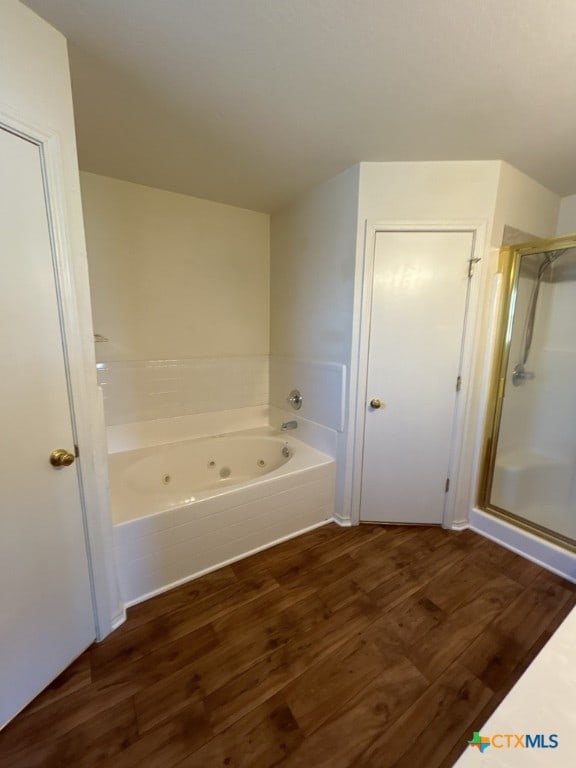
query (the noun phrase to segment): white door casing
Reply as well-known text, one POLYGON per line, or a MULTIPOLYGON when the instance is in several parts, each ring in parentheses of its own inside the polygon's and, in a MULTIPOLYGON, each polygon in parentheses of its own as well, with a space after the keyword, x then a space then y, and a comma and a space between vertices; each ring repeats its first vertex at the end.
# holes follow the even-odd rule
POLYGON ((479 250, 478 225, 374 227, 366 266, 362 340, 364 349, 360 356, 360 382, 357 423, 356 495, 360 519, 384 522, 450 524, 454 516, 453 509, 459 469, 458 455, 462 447, 466 398, 471 367, 471 344, 464 342, 469 298, 476 305, 478 292, 470 290, 469 269, 479 250), (371 398, 381 398, 384 407, 375 410, 369 406, 371 398), (461 376, 461 391, 457 393, 457 378, 461 376), (446 481, 451 476, 448 492, 446 481))
POLYGON ((2 583, 0 649, 0 726, 9 720, 96 638, 78 463, 58 470, 49 464, 49 455, 55 447, 73 451, 75 442, 66 365, 66 351, 55 271, 54 240, 47 205, 41 145, 0 128, 0 166, 3 178, 0 187, 0 252, 3 258, 0 285, 0 321, 3 332, 3 375, 0 380, 1 418, 0 440, 1 504, 0 575, 2 583))

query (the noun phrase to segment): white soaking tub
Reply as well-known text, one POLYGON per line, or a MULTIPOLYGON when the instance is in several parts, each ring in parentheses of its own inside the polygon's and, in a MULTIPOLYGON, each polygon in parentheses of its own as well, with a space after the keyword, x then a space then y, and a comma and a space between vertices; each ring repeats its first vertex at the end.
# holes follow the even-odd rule
POLYGON ((123 601, 129 606, 195 577, 329 521, 333 518, 335 469, 334 459, 295 439, 291 433, 281 433, 270 427, 114 453, 109 456, 111 498, 114 526, 114 544, 123 601))

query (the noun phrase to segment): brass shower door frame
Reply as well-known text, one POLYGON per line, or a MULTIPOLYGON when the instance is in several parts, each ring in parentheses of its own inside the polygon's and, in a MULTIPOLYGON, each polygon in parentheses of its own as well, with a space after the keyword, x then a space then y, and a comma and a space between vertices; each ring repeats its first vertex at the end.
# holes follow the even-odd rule
POLYGON ((504 397, 508 383, 506 379, 508 367, 517 296, 520 267, 522 257, 535 254, 541 254, 566 248, 576 248, 576 234, 567 236, 502 247, 500 253, 498 271, 502 276, 503 284, 499 311, 496 326, 496 334, 489 390, 477 501, 480 509, 538 536, 576 552, 576 542, 569 538, 536 523, 530 522, 519 516, 490 502, 495 463, 497 451, 504 397))

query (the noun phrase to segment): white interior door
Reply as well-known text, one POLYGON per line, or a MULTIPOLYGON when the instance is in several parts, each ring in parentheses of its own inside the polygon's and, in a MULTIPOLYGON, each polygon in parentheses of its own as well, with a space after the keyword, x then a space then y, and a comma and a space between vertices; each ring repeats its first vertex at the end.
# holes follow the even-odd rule
POLYGON ((2 374, 0 381, 0 718, 1 728, 93 641, 95 632, 77 464, 55 468, 48 461, 53 449, 75 450, 51 243, 38 145, 0 129, 0 327, 2 331, 2 374))
POLYGON ((406 231, 402 232, 377 232, 376 239, 369 349, 360 515, 363 521, 441 524, 446 500, 457 391, 469 280, 468 274, 473 245, 473 232, 406 231))

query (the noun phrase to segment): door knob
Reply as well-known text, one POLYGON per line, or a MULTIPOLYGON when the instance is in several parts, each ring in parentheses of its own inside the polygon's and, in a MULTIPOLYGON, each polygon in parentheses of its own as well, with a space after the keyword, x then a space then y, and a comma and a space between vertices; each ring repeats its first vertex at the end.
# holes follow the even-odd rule
POLYGON ((377 398, 373 398, 370 402, 370 406, 374 409, 380 409, 383 405, 382 401, 381 400, 377 398))
POLYGON ((74 462, 75 458, 74 454, 69 452, 64 449, 56 449, 51 452, 49 459, 51 464, 55 467, 70 466, 74 462))

